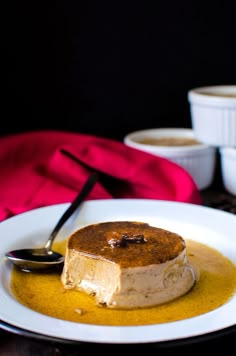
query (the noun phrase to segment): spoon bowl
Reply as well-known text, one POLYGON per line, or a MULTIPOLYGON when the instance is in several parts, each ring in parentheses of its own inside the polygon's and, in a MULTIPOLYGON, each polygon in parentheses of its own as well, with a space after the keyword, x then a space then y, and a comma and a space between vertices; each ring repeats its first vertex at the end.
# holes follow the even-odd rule
POLYGON ((5 258, 15 264, 19 268, 25 271, 39 270, 46 269, 54 268, 64 263, 64 256, 52 250, 52 244, 60 229, 69 218, 84 200, 92 189, 96 182, 98 178, 97 173, 92 173, 88 178, 81 190, 68 208, 63 214, 59 220, 55 227, 51 233, 44 247, 38 248, 31 248, 19 249, 10 251, 5 254, 5 258))
POLYGON ((12 262, 18 267, 26 271, 34 270, 47 269, 52 268, 64 263, 64 256, 52 250, 48 251, 43 248, 42 249, 23 249, 10 251, 5 254, 5 257, 12 262))

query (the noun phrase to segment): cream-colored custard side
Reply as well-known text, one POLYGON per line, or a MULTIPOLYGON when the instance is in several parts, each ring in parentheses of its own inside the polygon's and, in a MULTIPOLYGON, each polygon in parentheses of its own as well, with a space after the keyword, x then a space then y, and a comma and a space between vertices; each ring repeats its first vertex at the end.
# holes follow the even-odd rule
POLYGON ((141 267, 121 268, 120 265, 105 259, 88 255, 72 249, 67 249, 65 259, 64 269, 61 276, 61 280, 65 289, 74 289, 85 292, 95 297, 97 305, 104 306, 111 308, 136 308, 153 306, 171 301, 185 294, 192 288, 196 281, 197 275, 193 267, 188 262, 185 249, 175 258, 167 262, 141 267))

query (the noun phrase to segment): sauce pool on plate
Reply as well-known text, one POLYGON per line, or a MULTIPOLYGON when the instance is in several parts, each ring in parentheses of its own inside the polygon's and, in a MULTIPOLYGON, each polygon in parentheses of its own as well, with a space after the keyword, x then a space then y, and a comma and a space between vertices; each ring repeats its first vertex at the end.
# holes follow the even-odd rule
MULTIPOLYGON (((231 299, 236 291, 236 268, 235 264, 216 250, 204 244, 191 240, 186 239, 188 257, 193 266, 198 270, 199 278, 197 282, 190 292, 174 301, 154 307, 126 310, 111 309, 103 307, 97 306, 93 297, 81 292, 73 290, 65 290, 60 279, 61 272, 38 272, 26 273, 14 267, 11 276, 11 289, 14 296, 20 303, 37 312, 59 319, 76 322, 89 324, 115 326, 134 326, 147 325, 171 322, 185 319, 197 316, 211 311, 221 306, 231 299)), ((54 249, 64 255, 67 241, 66 240, 54 244, 54 249)))

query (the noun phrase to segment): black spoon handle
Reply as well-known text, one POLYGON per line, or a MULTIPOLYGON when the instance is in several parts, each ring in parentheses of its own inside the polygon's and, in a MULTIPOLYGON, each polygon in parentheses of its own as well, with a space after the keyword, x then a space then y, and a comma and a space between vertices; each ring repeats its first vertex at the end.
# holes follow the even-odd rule
POLYGON ((55 227, 51 233, 49 238, 45 247, 48 251, 50 249, 53 241, 56 235, 60 229, 69 218, 79 206, 85 199, 94 186, 98 179, 98 174, 96 173, 92 173, 88 178, 87 180, 78 194, 69 207, 64 213, 59 220, 55 227))

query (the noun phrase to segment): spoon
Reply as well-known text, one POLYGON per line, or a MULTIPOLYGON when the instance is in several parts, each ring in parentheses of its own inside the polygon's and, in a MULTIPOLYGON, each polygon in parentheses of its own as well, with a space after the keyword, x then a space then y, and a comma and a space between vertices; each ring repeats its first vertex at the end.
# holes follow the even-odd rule
POLYGON ((52 250, 52 245, 54 240, 60 229, 73 213, 85 199, 93 187, 96 182, 98 178, 97 173, 92 173, 87 180, 83 186, 82 189, 68 208, 63 214, 54 228, 49 237, 46 243, 43 247, 39 248, 29 249, 22 249, 14 250, 10 251, 5 254, 5 258, 13 262, 16 266, 25 271, 38 270, 46 269, 56 267, 64 262, 64 256, 52 250))

